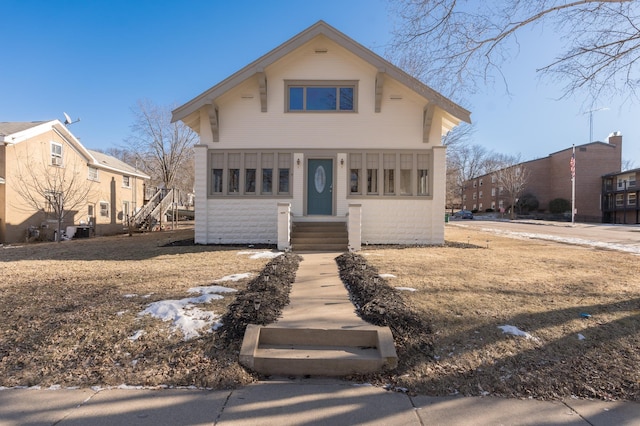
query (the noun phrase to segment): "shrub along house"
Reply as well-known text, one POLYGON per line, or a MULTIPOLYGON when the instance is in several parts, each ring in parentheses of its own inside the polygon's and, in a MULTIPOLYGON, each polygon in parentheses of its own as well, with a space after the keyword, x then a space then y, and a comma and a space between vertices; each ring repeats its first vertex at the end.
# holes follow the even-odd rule
MULTIPOLYGON (((470 122, 470 113, 327 24, 320 21, 172 112, 174 121, 181 120, 200 135, 200 144, 196 146, 196 196, 195 241, 202 244, 233 243, 277 243, 279 249, 300 249, 294 234, 307 223, 332 223, 348 232, 348 245, 357 251, 363 243, 418 244, 436 244, 444 241, 445 149, 441 143, 441 136, 463 121, 470 122)), ((329 242, 329 233, 322 242, 329 242)))

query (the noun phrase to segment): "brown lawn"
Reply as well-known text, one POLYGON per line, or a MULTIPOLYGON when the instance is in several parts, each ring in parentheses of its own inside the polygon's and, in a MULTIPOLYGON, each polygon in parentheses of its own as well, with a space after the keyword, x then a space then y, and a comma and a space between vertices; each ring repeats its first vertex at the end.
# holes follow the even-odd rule
MULTIPOLYGON (((637 255, 534 240, 516 240, 448 226, 445 233, 448 241, 476 244, 476 248, 448 247, 398 248, 368 247, 361 254, 381 272, 397 276, 386 281, 391 286, 416 288, 416 292, 401 292, 416 310, 432 321, 434 352, 402 361, 396 373, 377 377, 417 393, 436 395, 458 394, 553 398, 572 396, 640 400, 640 286, 637 255), (531 334, 532 339, 504 334, 497 326, 511 325, 531 334)), ((257 378, 237 364, 239 344, 223 345, 213 332, 188 341, 160 320, 137 315, 151 302, 189 297, 189 287, 212 285, 214 280, 235 273, 258 273, 268 261, 237 254, 242 248, 185 245, 165 246, 170 242, 192 238, 192 228, 172 231, 0 248, 0 386, 74 386, 117 385, 229 387, 247 383, 257 378), (139 330, 145 331, 138 340, 129 339, 139 330)), ((227 294, 224 299, 209 304, 206 309, 222 315, 235 296, 227 294)), ((222 284, 242 290, 248 280, 222 284)))

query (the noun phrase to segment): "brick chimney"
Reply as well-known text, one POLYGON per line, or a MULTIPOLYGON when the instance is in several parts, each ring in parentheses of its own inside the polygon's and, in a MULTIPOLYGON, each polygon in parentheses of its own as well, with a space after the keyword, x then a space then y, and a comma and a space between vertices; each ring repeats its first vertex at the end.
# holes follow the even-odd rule
POLYGON ((615 131, 617 132, 612 132, 608 137, 608 143, 614 145, 616 145, 617 148, 621 149, 622 141, 622 135, 620 131, 615 131))

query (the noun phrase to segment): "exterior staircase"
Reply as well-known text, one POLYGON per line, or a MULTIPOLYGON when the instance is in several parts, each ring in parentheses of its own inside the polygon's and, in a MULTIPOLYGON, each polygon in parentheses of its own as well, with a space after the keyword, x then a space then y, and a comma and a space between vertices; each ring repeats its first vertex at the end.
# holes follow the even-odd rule
POLYGON ((152 230, 155 224, 162 222, 161 218, 163 217, 172 206, 173 202, 173 189, 169 190, 159 189, 153 196, 131 219, 131 225, 138 230, 152 230))
POLYGON ((304 251, 326 251, 343 252, 348 250, 348 234, 346 222, 294 222, 292 226, 291 239, 291 244, 293 251, 299 252, 304 251))
POLYGON ((257 372, 267 375, 287 375, 342 376, 371 373, 385 369, 393 369, 398 365, 392 333, 388 327, 374 327, 358 329, 283 328, 285 327, 248 325, 244 338, 239 360, 241 364, 257 372))

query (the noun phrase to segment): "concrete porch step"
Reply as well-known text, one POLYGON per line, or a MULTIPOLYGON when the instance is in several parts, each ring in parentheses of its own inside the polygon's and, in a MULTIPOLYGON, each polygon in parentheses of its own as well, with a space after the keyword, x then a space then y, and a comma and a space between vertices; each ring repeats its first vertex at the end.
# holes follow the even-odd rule
POLYGON ((312 243, 308 243, 300 244, 292 243, 292 249, 294 252, 315 251, 323 252, 324 251, 339 252, 343 252, 347 250, 348 243, 340 244, 328 244, 312 243))
POLYGON ((362 329, 327 329, 264 327, 249 325, 246 330, 240 356, 240 363, 258 372, 267 375, 300 375, 343 376, 353 374, 363 374, 378 371, 383 368, 395 368, 397 361, 392 335, 388 327, 373 327, 362 329))

